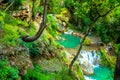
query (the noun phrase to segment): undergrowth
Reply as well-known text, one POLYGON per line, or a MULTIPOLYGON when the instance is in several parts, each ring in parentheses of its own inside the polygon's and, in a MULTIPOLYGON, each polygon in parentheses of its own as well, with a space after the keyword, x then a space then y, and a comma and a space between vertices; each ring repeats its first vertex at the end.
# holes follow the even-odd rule
POLYGON ((68 69, 69 68, 65 67, 60 71, 51 73, 52 72, 43 72, 41 68, 40 69, 40 65, 36 65, 35 64, 34 69, 29 69, 27 70, 27 74, 25 74, 22 78, 22 80, 75 80, 75 75, 69 75, 68 73, 68 69))
POLYGON ((0 61, 0 80, 18 80, 19 76, 18 74, 19 72, 17 68, 18 67, 13 67, 9 66, 7 61, 0 61))

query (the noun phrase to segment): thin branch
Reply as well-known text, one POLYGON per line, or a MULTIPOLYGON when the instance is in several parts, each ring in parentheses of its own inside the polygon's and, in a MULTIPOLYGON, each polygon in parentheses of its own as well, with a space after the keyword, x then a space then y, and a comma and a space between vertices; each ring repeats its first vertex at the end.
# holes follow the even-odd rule
POLYGON ((94 2, 96 12, 98 15, 99 17, 100 15, 100 14, 97 8, 97 6, 94 2))
POLYGON ((106 14, 100 15, 100 17, 104 17, 105 16, 108 14, 117 7, 120 6, 120 5, 118 5, 114 7, 105 13, 106 14))
POLYGON ((12 1, 14 2, 10 2, 12 3, 5 9, 5 12, 14 4, 15 0, 12 1))

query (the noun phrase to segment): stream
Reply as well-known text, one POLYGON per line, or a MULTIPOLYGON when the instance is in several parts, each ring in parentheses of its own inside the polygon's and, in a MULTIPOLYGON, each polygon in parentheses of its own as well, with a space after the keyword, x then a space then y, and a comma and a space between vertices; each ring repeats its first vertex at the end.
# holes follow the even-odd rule
MULTIPOLYGON (((99 57, 100 52, 96 52, 95 50, 82 50, 78 58, 80 62, 80 64, 83 64, 85 60, 86 61, 92 66, 93 70, 94 73, 91 75, 84 75, 85 79, 86 80, 113 80, 113 74, 112 76, 113 73, 109 68, 101 66, 100 63, 100 55, 99 57)), ((67 33, 68 34, 63 34, 62 33, 61 38, 62 39, 58 40, 58 43, 62 45, 66 48, 70 48, 73 49, 79 45, 80 43, 80 38, 67 33)), ((86 69, 88 69, 89 66, 88 65, 86 69)))

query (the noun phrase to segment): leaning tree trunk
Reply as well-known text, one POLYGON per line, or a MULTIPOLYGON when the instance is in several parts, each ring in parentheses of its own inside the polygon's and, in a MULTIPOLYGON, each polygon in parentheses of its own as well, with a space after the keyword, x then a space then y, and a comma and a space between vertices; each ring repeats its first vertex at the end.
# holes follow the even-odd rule
POLYGON ((113 9, 119 6, 118 4, 117 6, 116 6, 105 13, 106 14, 100 15, 101 14, 97 11, 99 10, 96 10, 98 14, 98 16, 89 27, 89 28, 82 40, 80 44, 79 50, 78 51, 76 55, 71 62, 71 64, 69 66, 69 74, 71 71, 71 69, 74 63, 78 57, 78 55, 79 55, 83 45, 83 43, 88 34, 92 29, 95 24, 100 17, 103 17, 110 13, 113 9))
POLYGON ((88 30, 82 40, 80 44, 79 50, 78 51, 76 55, 71 62, 71 64, 69 66, 69 73, 71 73, 71 69, 74 63, 78 57, 82 48, 84 41, 88 35, 89 31, 90 32, 97 21, 99 17, 98 16, 95 20, 90 26, 88 30))
POLYGON ((114 74, 114 80, 120 80, 120 49, 117 57, 116 66, 114 74))
POLYGON ((26 42, 31 42, 37 40, 39 38, 46 27, 46 18, 47 12, 48 0, 45 0, 44 7, 43 19, 41 25, 40 23, 40 27, 38 31, 34 36, 30 37, 26 36, 22 37, 22 40, 26 42))

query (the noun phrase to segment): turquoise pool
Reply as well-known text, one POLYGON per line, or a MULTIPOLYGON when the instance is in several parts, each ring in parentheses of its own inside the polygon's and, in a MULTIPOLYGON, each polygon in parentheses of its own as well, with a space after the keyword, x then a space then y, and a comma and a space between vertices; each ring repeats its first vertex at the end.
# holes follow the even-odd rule
POLYGON ((80 44, 80 38, 69 34, 61 34, 62 39, 58 40, 58 43, 62 45, 66 48, 74 48, 80 44), (64 39, 64 40, 63 41, 63 39, 64 39))
MULTIPOLYGON (((89 76, 85 76, 88 78, 85 80, 113 80, 113 73, 109 68, 100 66, 99 67, 95 67, 94 70, 94 74, 89 76)), ((62 45, 66 48, 73 48, 77 47, 80 43, 80 38, 69 34, 63 34, 61 35, 62 39, 58 40, 58 43, 62 45)))
POLYGON ((90 79, 87 80, 113 80, 113 73, 109 68, 105 67, 98 66, 100 67, 95 67, 94 70, 94 74, 90 76, 86 76, 90 79))

